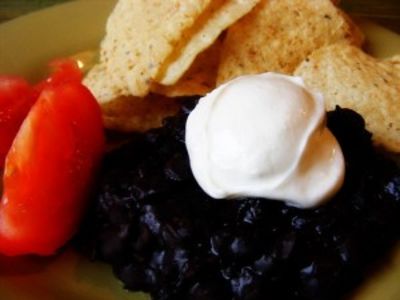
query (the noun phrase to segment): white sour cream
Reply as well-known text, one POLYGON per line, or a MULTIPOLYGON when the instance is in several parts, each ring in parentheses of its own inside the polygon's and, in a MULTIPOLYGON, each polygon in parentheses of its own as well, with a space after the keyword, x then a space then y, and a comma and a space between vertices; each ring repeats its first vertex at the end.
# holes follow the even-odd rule
POLYGON ((301 78, 271 73, 265 73, 258 75, 242 76, 222 85, 201 99, 189 116, 186 125, 186 144, 193 174, 202 189, 213 198, 229 198, 258 197, 285 201, 289 205, 304 208, 317 206, 333 196, 340 188, 343 182, 345 169, 343 156, 340 146, 325 124, 326 116, 323 95, 307 90, 301 78))

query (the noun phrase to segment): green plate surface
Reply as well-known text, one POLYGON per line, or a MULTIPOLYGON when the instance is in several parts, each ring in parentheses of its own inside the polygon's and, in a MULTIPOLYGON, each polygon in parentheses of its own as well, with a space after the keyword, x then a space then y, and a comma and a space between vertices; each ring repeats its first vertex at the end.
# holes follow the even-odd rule
MULTIPOLYGON (((89 49, 95 49, 104 34, 105 21, 116 0, 85 0, 62 4, 18 18, 0 25, 0 74, 8 73, 22 75, 32 80, 36 80, 42 73, 47 62, 52 58, 67 56, 89 49)), ((55 299, 98 300, 143 300, 149 298, 142 294, 126 292, 118 281, 113 278, 110 267, 99 263, 93 263, 75 253, 73 250, 67 249, 57 256, 49 258, 26 257, 22 258, 12 258, 0 257, 0 299, 13 300, 51 300, 55 299)), ((384 267, 363 286, 357 292, 352 298, 359 300, 400 300, 400 246, 389 259, 384 267)), ((394 54, 400 54, 400 36, 383 28, 368 22, 363 21, 359 23, 366 33, 370 52, 377 57, 387 57, 394 54)))

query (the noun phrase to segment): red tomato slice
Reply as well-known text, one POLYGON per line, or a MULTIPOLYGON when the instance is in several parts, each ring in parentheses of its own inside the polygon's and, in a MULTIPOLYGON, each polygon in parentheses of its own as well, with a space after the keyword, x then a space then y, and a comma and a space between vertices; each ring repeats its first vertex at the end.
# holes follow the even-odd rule
POLYGON ((37 98, 37 94, 34 90, 24 79, 14 76, 0 76, 0 168, 4 167, 5 158, 16 135, 23 121, 37 98))
POLYGON ((104 136, 100 108, 91 93, 80 83, 74 81, 45 86, 37 101, 23 123, 6 158, 3 186, 3 196, 0 205, 0 252, 7 255, 35 254, 48 255, 53 253, 73 236, 86 205, 91 183, 104 149, 104 136))

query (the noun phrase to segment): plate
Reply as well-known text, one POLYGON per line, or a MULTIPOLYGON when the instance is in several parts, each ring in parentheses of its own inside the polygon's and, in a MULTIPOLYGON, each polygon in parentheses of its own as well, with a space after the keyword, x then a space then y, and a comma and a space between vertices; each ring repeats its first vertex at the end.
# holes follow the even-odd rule
MULTIPOLYGON (((18 18, 0 25, 0 75, 4 73, 22 75, 33 81, 39 78, 43 74, 46 63, 53 58, 66 56, 97 47, 103 35, 106 19, 116 0, 86 0, 67 3, 56 6, 18 18)), ((0 299, 34 300, 32 299, 51 300, 75 299, 80 300, 144 300, 150 298, 143 294, 127 292, 113 276, 110 267, 104 264, 91 262, 86 258, 82 257, 70 249, 66 249, 57 256, 49 258, 26 257, 22 258, 12 258, 0 257, 0 299)), ((398 283, 400 276, 400 246, 382 269, 361 288, 352 299, 359 300, 394 300, 400 299, 400 287, 398 283)), ((387 57, 400 52, 400 39, 399 35, 367 21, 360 21, 360 25, 366 33, 370 52, 376 57, 387 57)))

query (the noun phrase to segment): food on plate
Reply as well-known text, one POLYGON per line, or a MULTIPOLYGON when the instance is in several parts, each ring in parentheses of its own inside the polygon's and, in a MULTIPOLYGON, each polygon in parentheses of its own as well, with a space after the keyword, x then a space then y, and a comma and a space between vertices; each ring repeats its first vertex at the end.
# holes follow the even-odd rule
POLYGON ((0 169, 4 167, 5 158, 8 152, 16 134, 21 124, 37 98, 37 94, 34 88, 24 79, 14 76, 0 76, 0 169))
POLYGON ((320 47, 342 41, 359 47, 363 41, 363 34, 347 15, 328 0, 262 0, 251 12, 227 30, 227 35, 221 50, 221 62, 218 70, 217 85, 241 75, 261 73, 269 71, 291 74, 300 63, 312 52, 320 47))
MULTIPOLYGON (((108 262, 127 289, 148 292, 154 300, 191 299, 328 299, 342 298, 361 281, 369 266, 399 240, 400 169, 374 147, 363 117, 369 130, 372 111, 359 111, 362 116, 351 110, 332 105, 326 121, 321 94, 309 87, 307 81, 329 81, 329 75, 311 74, 304 84, 301 79, 278 75, 239 76, 273 71, 290 74, 327 46, 357 49, 363 45, 364 36, 352 20, 335 5, 337 1, 319 0, 260 0, 245 4, 234 1, 216 1, 203 6, 203 12, 185 29, 167 20, 164 25, 174 29, 175 44, 168 44, 170 35, 163 39, 166 29, 145 27, 139 34, 132 26, 116 20, 123 6, 128 7, 128 1, 120 0, 108 23, 108 33, 102 45, 112 49, 111 44, 117 49, 106 63, 104 49, 99 62, 89 73, 85 82, 98 97, 107 118, 107 109, 113 117, 105 126, 126 131, 141 131, 130 136, 131 140, 107 154, 93 202, 77 239, 78 246, 91 257, 108 262), (159 46, 161 52, 155 65, 148 55, 126 57, 124 35, 129 42, 136 36, 146 54, 159 46), (163 119, 155 107, 170 101, 179 114, 163 119), (154 111, 141 116, 146 120, 153 120, 162 127, 147 130, 147 122, 135 117, 153 101, 154 111), (268 181, 281 180, 281 169, 296 176, 284 177, 282 187, 264 194, 268 181), (253 86, 248 78, 267 78, 277 79, 269 86, 262 80, 253 86), (143 76, 134 73, 136 64, 143 72, 143 76), (110 27, 119 39, 111 41, 110 27), (127 105, 135 118, 124 112, 127 105)), ((397 90, 397 81, 390 79, 385 90, 397 90)), ((140 3, 133 11, 137 15, 143 2, 131 0, 129 5, 140 3)), ((398 71, 392 60, 381 67, 391 65, 393 73, 398 71)), ((144 17, 151 16, 153 11, 143 10, 144 17)), ((367 60, 360 68, 370 68, 367 60)), ((155 14, 161 17, 163 7, 155 14)))
POLYGON ((222 199, 235 199, 245 197, 255 197, 285 201, 289 205, 304 208, 316 207, 330 199, 342 186, 344 175, 344 161, 341 149, 335 138, 326 126, 324 98, 322 94, 308 90, 301 78, 272 73, 242 76, 227 82, 200 99, 198 104, 189 116, 186 125, 186 135, 185 140, 190 160, 190 164, 194 177, 205 192, 213 198, 222 199))
POLYGON ((38 98, 21 125, 6 158, 3 179, 3 193, 0 205, 0 253, 7 255, 37 254, 42 255, 52 254, 69 240, 75 233, 87 205, 90 188, 104 149, 104 135, 100 109, 94 97, 80 82, 81 75, 76 67, 66 62, 56 62, 58 69, 48 80, 42 82, 36 87, 40 92, 38 98))
MULTIPOLYGON (((344 48, 358 49, 363 41, 363 35, 347 16, 333 4, 338 1, 317 0, 223 0, 166 1, 119 0, 108 21, 106 36, 102 43, 98 63, 91 68, 84 82, 97 97, 102 114, 91 93, 81 85, 81 75, 72 64, 57 63, 58 72, 34 88, 42 93, 22 126, 7 157, 3 200, 0 205, 0 252, 12 255, 31 253, 45 255, 53 253, 73 235, 84 209, 103 149, 103 123, 108 128, 131 133, 123 136, 123 142, 110 149, 102 163, 88 212, 75 239, 78 247, 92 258, 107 261, 127 289, 149 292, 154 300, 191 299, 336 299, 343 297, 361 281, 369 266, 388 251, 400 238, 400 168, 374 147, 363 120, 370 126, 371 111, 362 112, 363 117, 351 110, 332 105, 326 116, 319 91, 310 89, 301 79, 279 74, 248 75, 269 70, 292 73, 301 62, 318 54, 321 48, 334 44, 344 48), (202 157, 196 163, 195 152, 202 157)), ((397 72, 397 60, 391 59, 379 68, 397 72)), ((388 80, 385 90, 396 90, 397 80, 388 80)), ((87 52, 82 60, 92 61, 97 52, 87 52)), ((372 69, 369 60, 360 60, 361 68, 372 69)))
POLYGON ((133 95, 139 97, 144 97, 149 93, 152 82, 174 84, 190 66, 197 54, 212 44, 223 30, 249 11, 258 1, 254 0, 244 1, 231 0, 221 1, 200 0, 192 1, 171 1, 119 0, 107 22, 107 32, 101 46, 99 65, 90 71, 85 81, 99 101, 104 102, 110 101, 121 96, 133 95))
MULTIPOLYGON (((296 6, 283 1, 221 1, 174 2, 170 3, 146 2, 139 0, 120 0, 107 21, 107 33, 101 45, 99 61, 89 72, 84 82, 94 94, 102 106, 121 107, 123 101, 128 101, 127 106, 133 107, 136 98, 140 107, 145 103, 138 100, 146 98, 155 99, 150 93, 160 94, 169 97, 204 95, 212 90, 217 84, 239 75, 264 72, 269 70, 290 73, 312 51, 321 46, 343 40, 358 46, 364 41, 362 33, 343 12, 328 0, 316 1, 296 0, 296 6), (285 62, 283 68, 267 67, 267 64, 281 64, 285 62), (158 21, 161 17, 167 26, 158 26, 158 21), (227 28, 227 36, 221 33, 227 28), (106 104, 115 101, 119 104, 106 104)), ((127 114, 119 119, 117 114, 113 114, 112 118, 105 118, 106 127, 118 130, 142 131, 150 128, 142 125, 137 115, 133 114, 135 122, 125 125, 127 114)), ((149 114, 144 116, 143 124, 153 117, 158 120, 163 114, 149 114)))
POLYGON ((111 264, 114 272, 128 290, 149 292, 154 300, 197 299, 217 300, 238 299, 313 299, 336 300, 344 297, 365 277, 369 266, 389 250, 400 237, 400 169, 372 147, 370 133, 365 131, 363 119, 356 113, 346 109, 338 109, 328 113, 327 124, 342 148, 346 163, 346 176, 343 187, 326 205, 308 210, 287 206, 282 202, 246 197, 235 200, 213 199, 203 192, 192 174, 185 142, 185 128, 187 116, 195 104, 195 100, 186 100, 180 114, 166 120, 163 127, 134 135, 131 141, 106 156, 93 205, 81 228, 78 244, 88 256, 111 264))
POLYGON ((355 47, 348 45, 336 44, 319 49, 312 53, 297 69, 295 74, 304 78, 307 85, 322 92, 326 98, 326 105, 328 110, 334 109, 336 105, 352 109, 363 115, 366 121, 367 129, 373 133, 373 139, 376 144, 383 146, 388 150, 400 153, 400 56, 381 60, 374 58, 355 47))

